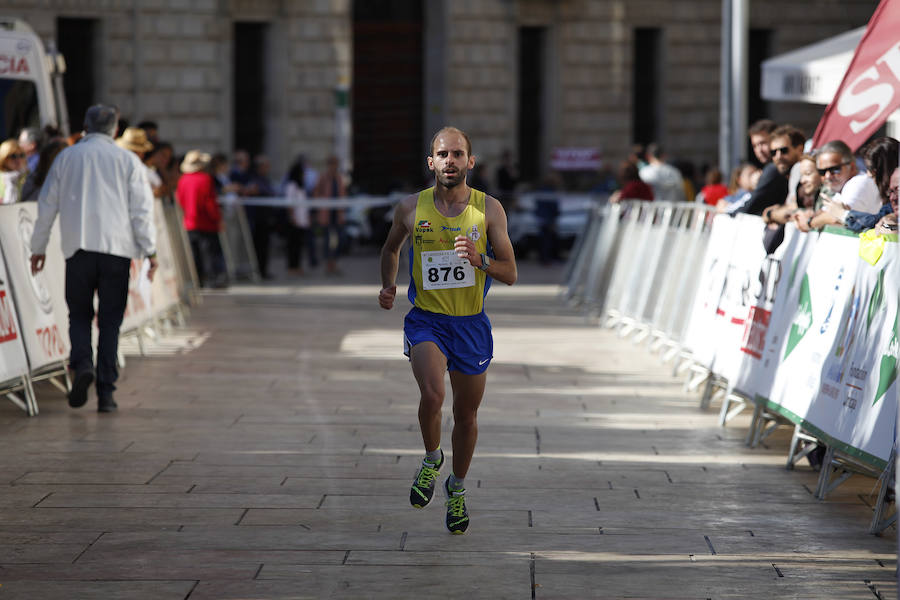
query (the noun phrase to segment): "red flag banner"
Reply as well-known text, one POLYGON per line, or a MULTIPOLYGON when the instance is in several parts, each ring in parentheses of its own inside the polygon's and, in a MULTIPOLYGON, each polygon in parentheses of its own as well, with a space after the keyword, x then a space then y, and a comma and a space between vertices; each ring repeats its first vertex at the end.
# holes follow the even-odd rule
POLYGON ((875 132, 900 105, 900 20, 900 0, 882 0, 871 18, 833 101, 827 107, 814 135, 813 146, 817 147, 829 141, 841 139, 855 151, 875 132))

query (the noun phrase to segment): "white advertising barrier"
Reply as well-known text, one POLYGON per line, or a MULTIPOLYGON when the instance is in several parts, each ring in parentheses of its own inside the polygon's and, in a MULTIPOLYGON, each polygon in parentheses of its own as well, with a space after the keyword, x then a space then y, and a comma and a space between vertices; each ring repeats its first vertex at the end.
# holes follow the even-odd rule
POLYGON ((154 210, 157 243, 156 247, 157 251, 158 268, 151 286, 151 308, 154 313, 158 314, 169 309, 178 304, 180 300, 179 277, 176 262, 176 256, 172 247, 171 237, 163 205, 161 200, 156 200, 154 210))
MULTIPOLYGON (((742 362, 740 369, 732 381, 735 389, 753 398, 766 398, 770 395, 776 371, 782 359, 782 345, 785 337, 798 317, 796 309, 802 302, 808 302, 809 290, 806 274, 819 237, 816 233, 803 234, 792 225, 785 227, 785 239, 773 255, 768 256, 761 266, 755 304, 750 309, 741 346, 742 362)), ((799 316, 800 324, 806 323, 809 315, 805 313, 799 316)))
POLYGON ((60 249, 59 223, 54 223, 47 248, 44 269, 34 277, 31 273, 30 258, 30 241, 37 215, 37 204, 29 202, 0 206, 0 237, 22 329, 22 336, 30 367, 33 372, 68 359, 70 347, 68 333, 68 311, 65 301, 65 261, 60 249))
POLYGON ((22 337, 19 330, 20 324, 7 271, 3 259, 2 252, 0 252, 0 383, 20 378, 28 373, 28 365, 22 337))
POLYGON ((694 361, 707 368, 711 368, 715 358, 715 338, 719 321, 717 313, 723 294, 731 258, 735 251, 738 226, 737 220, 724 214, 715 217, 705 255, 700 266, 700 278, 685 332, 684 345, 691 353, 694 361))
MULTIPOLYGON (((136 330, 150 321, 153 317, 152 303, 153 299, 152 285, 147 276, 149 269, 149 260, 143 259, 131 259, 129 278, 127 303, 120 331, 125 332, 136 330)), ((95 307, 97 301, 95 295, 95 307)))
POLYGON ((745 351, 753 351, 749 333, 756 333, 752 326, 755 319, 763 319, 766 311, 771 311, 771 294, 768 289, 770 281, 777 280, 778 258, 767 256, 763 244, 766 227, 759 216, 739 215, 736 219, 737 230, 734 250, 728 264, 722 295, 715 317, 716 333, 710 340, 714 347, 713 371, 733 384, 740 374, 745 351))
POLYGON ((771 409, 791 419, 833 447, 881 467, 887 463, 893 445, 897 406, 898 294, 900 287, 900 264, 895 236, 888 242, 880 259, 873 266, 858 257, 859 239, 855 236, 826 232, 820 236, 800 286, 791 326, 781 345, 782 360, 777 370, 771 393, 765 400, 771 409))

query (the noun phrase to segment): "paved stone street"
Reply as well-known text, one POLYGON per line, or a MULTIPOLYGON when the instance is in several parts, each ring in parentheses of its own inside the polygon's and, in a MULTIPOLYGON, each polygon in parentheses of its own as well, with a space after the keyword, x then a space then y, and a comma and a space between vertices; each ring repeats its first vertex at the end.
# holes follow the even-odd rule
MULTIPOLYGON (((402 347, 401 324, 407 301, 388 313, 377 308, 378 266, 374 257, 347 259, 343 278, 319 276, 209 294, 189 315, 188 327, 150 345, 149 357, 129 355, 117 395, 119 414, 97 415, 93 398, 80 410, 69 409, 63 395, 48 385, 38 385, 41 416, 30 419, 7 402, 0 406, 3 493, 0 498, 0 598, 210 600, 324 598, 641 598, 650 599, 761 598, 870 599, 895 597, 896 529, 879 538, 867 534, 874 481, 856 476, 821 503, 810 496, 817 477, 806 465, 791 473, 783 468, 790 431, 781 431, 755 451, 743 446, 747 415, 719 429, 716 411, 700 412, 697 399, 644 349, 592 326, 560 304, 555 284, 562 271, 522 263, 517 286, 494 285, 486 306, 494 326, 496 349, 480 420, 480 439, 468 481, 471 528, 465 537, 446 533, 441 496, 423 511, 408 506, 408 490, 422 453, 416 417, 417 393, 402 347)), ((450 410, 445 406, 445 448, 449 450, 450 410)))

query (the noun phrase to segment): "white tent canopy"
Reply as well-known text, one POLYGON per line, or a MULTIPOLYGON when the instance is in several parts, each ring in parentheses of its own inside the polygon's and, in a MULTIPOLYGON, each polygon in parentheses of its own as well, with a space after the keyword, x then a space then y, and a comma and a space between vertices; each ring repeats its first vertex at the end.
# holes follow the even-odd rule
POLYGON ((774 101, 791 101, 825 105, 832 101, 849 66, 855 51, 866 29, 864 26, 766 60, 762 64, 762 84, 761 95, 763 99, 774 101))

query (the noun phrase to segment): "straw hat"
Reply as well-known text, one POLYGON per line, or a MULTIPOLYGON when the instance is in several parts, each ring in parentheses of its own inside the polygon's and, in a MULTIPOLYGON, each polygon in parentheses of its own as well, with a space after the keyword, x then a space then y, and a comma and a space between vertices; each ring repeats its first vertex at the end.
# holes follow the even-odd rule
POLYGON ((204 170, 208 167, 211 160, 211 154, 198 150, 189 150, 186 155, 180 166, 181 171, 186 174, 193 173, 204 170))
POLYGON ((149 142, 145 130, 134 127, 127 127, 124 131, 121 137, 117 138, 115 141, 117 145, 127 150, 135 152, 146 152, 153 149, 153 144, 149 142))

